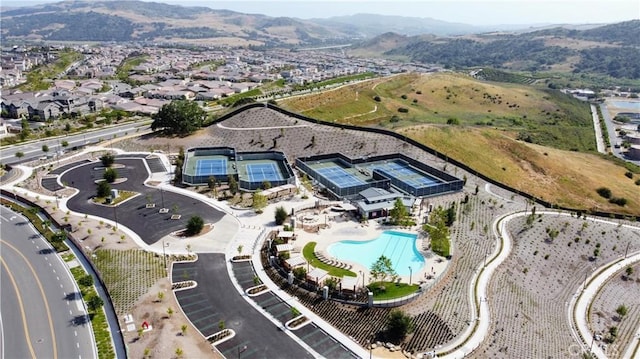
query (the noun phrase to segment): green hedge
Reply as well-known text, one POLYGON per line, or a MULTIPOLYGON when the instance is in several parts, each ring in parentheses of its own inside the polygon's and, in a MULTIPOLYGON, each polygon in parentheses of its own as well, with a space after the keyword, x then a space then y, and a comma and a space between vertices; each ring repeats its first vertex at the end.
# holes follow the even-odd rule
POLYGON ((51 239, 54 233, 49 227, 44 225, 44 221, 43 221, 33 212, 29 211, 29 209, 5 199, 0 199, 2 204, 23 215, 31 222, 34 226, 47 240, 53 247, 57 252, 63 252, 69 249, 64 243, 60 242, 53 242, 51 239))

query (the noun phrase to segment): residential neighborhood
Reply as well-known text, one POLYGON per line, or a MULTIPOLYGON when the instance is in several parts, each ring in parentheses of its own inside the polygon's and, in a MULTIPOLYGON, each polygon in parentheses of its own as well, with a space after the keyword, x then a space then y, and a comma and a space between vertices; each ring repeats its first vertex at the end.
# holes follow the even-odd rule
POLYGON ((35 122, 47 122, 61 117, 76 118, 105 110, 119 110, 138 115, 151 115, 158 112, 161 107, 172 100, 182 99, 199 101, 201 105, 237 94, 245 93, 268 83, 279 83, 255 94, 264 98, 281 96, 293 91, 296 87, 340 77, 367 73, 382 75, 412 71, 424 72, 437 70, 420 65, 403 63, 380 59, 351 58, 342 50, 331 52, 307 51, 283 50, 258 51, 249 49, 221 49, 211 48, 189 49, 117 44, 105 44, 93 46, 53 47, 15 47, 2 49, 2 68, 0 72, 1 105, 4 119, 25 119, 35 122), (37 91, 21 91, 15 87, 25 82, 29 72, 39 65, 55 61, 61 51, 72 51, 82 54, 82 59, 73 63, 54 79, 47 79, 50 84, 49 88, 37 91), (120 70, 126 64, 132 65, 124 76, 118 76, 120 70))

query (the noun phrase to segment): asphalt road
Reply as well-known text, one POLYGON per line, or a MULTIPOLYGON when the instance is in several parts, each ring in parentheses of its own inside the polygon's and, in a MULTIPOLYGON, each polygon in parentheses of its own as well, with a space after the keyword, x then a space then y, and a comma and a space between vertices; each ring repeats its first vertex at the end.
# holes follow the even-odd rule
POLYGON ((0 211, 1 228, 0 251, 2 253, 0 271, 0 339, 0 357, 5 358, 51 358, 56 359, 79 358, 93 358, 97 356, 96 349, 84 306, 77 287, 67 267, 51 247, 35 230, 25 218, 1 206, 0 211))
POLYGON ((615 144, 617 143, 621 144, 623 141, 623 139, 617 136, 617 132, 615 130, 616 126, 613 122, 613 120, 608 111, 606 104, 600 104, 601 111, 607 128, 607 133, 609 137, 611 145, 611 150, 614 155, 622 159, 633 163, 640 166, 640 161, 630 159, 624 156, 621 148, 615 148, 615 144))
POLYGON ((96 195, 96 187, 95 180, 102 179, 104 170, 96 168, 101 164, 90 163, 73 169, 63 174, 61 180, 80 192, 68 200, 67 207, 76 212, 94 215, 116 221, 138 234, 145 243, 152 244, 172 232, 186 228, 189 218, 196 215, 200 216, 207 223, 217 223, 225 214, 198 200, 168 191, 161 192, 157 189, 148 187, 144 185, 149 175, 142 159, 126 159, 118 158, 115 163, 126 167, 116 169, 119 178, 128 178, 125 182, 111 185, 114 189, 134 191, 142 194, 114 207, 103 206, 92 203, 91 198, 96 195), (169 213, 161 214, 158 209, 163 206, 170 209, 169 213), (181 219, 175 220, 170 219, 174 212, 181 215, 181 219), (148 201, 155 203, 156 208, 145 208, 148 201))
POLYGON ((128 123, 98 130, 53 138, 44 140, 32 141, 24 144, 11 146, 4 146, 0 152, 0 163, 7 164, 26 161, 48 155, 53 156, 59 151, 65 149, 61 145, 62 140, 68 142, 67 148, 79 147, 113 138, 114 135, 120 137, 127 133, 132 135, 140 125, 140 132, 149 128, 149 126, 139 123, 128 123), (46 153, 42 151, 43 144, 49 146, 49 152, 46 153), (18 152, 22 152, 25 156, 19 159, 14 155, 18 152))

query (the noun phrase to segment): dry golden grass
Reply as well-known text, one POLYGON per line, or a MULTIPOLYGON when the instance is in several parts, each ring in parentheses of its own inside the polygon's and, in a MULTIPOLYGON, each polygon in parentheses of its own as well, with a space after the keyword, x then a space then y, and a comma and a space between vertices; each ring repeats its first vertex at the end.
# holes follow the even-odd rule
MULTIPOLYGON (((283 100, 280 105, 308 116, 328 121, 364 126, 382 126, 404 134, 468 165, 484 175, 555 204, 573 208, 592 209, 635 215, 640 215, 640 188, 624 175, 626 169, 594 154, 565 151, 516 141, 516 134, 522 129, 511 120, 533 121, 543 127, 550 115, 562 110, 547 94, 531 86, 477 81, 467 76, 448 73, 427 74, 429 75, 405 74, 363 82, 320 93, 283 100), (624 208, 610 203, 595 192, 598 187, 610 187, 614 196, 626 198, 630 203, 624 208), (442 125, 451 117, 458 118, 463 125, 491 121, 491 126, 471 127, 442 125), (410 113, 402 114, 397 111, 398 107, 408 108, 410 113), (388 120, 395 115, 401 120, 392 123, 388 120), (381 96, 382 102, 373 101, 374 96, 381 96), (486 99, 485 94, 491 95, 493 100, 486 99), (376 104, 377 111, 369 114, 376 104)), ((564 141, 570 141, 569 127, 559 132, 564 141)), ((592 127, 583 127, 584 132, 590 133, 592 127)))
POLYGON ((402 129, 398 132, 436 149, 490 177, 498 181, 555 204, 568 207, 622 213, 636 216, 640 214, 640 188, 631 180, 625 176, 626 169, 593 154, 565 151, 529 144, 514 140, 508 133, 491 129, 485 129, 427 125, 423 125, 402 129), (624 208, 610 203, 595 192, 598 187, 609 187, 615 197, 625 197, 629 202, 624 208))

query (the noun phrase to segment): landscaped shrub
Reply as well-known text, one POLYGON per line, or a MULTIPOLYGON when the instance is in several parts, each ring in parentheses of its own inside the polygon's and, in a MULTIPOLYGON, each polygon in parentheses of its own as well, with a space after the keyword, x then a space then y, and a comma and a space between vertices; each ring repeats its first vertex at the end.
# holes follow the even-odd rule
POLYGON ((618 197, 614 197, 610 199, 609 198, 609 202, 624 207, 627 203, 627 199, 625 198, 618 197))
POLYGON ((202 230, 204 226, 204 222, 202 218, 198 216, 194 216, 189 219, 189 220, 187 224, 186 233, 188 236, 199 234, 202 230))
POLYGON ((275 213, 275 221, 276 225, 282 225, 286 219, 288 214, 284 207, 280 206, 276 208, 275 213))
POLYGON ((601 187, 596 190, 596 191, 601 197, 609 199, 610 198, 611 198, 612 193, 610 189, 606 187, 601 187))

